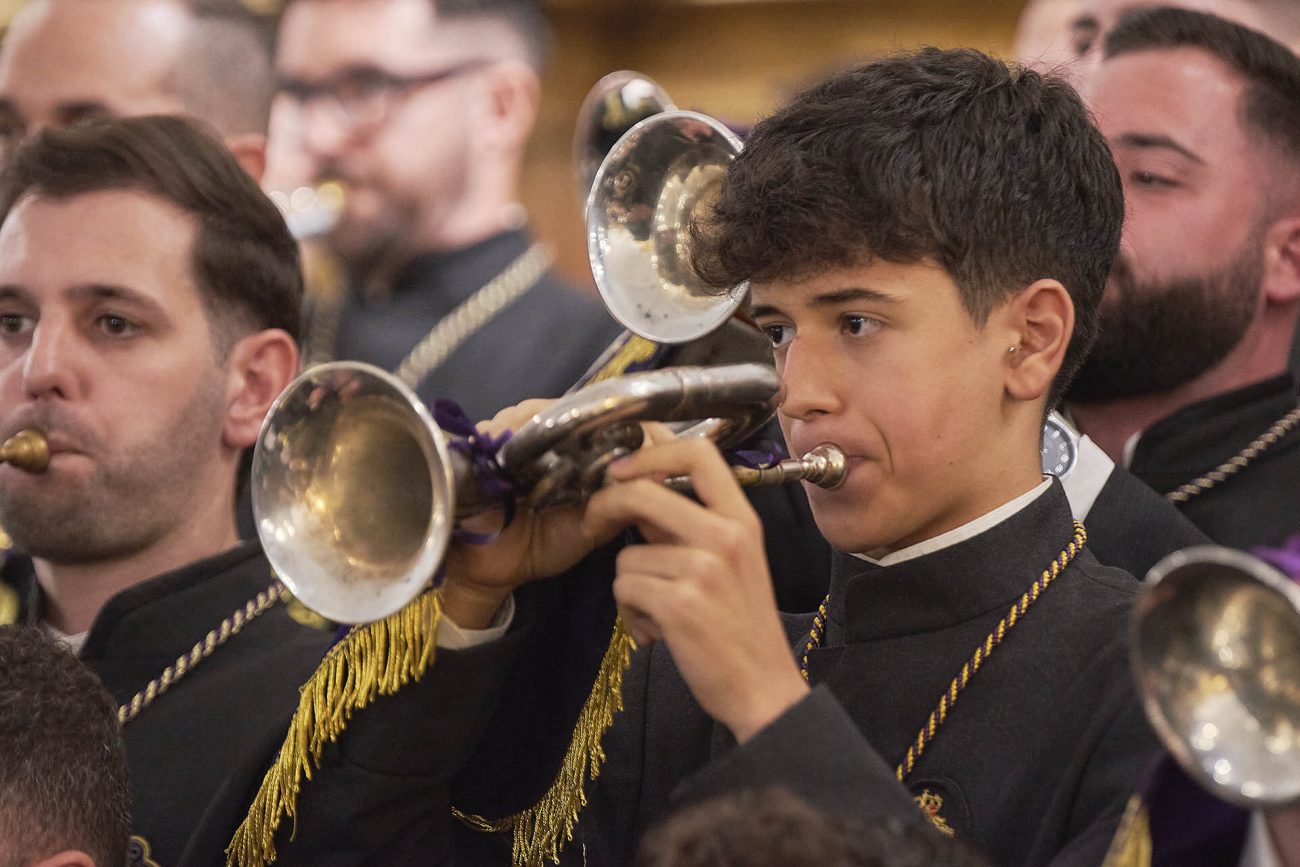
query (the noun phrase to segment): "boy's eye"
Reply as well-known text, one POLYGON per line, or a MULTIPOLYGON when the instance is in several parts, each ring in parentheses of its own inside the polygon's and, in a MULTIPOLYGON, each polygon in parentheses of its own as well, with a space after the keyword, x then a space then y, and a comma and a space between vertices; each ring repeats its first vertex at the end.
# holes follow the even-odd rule
POLYGON ((100 317, 98 321, 99 328, 106 334, 112 336, 126 336, 134 333, 138 330, 138 326, 123 316, 112 314, 105 314, 100 317))
POLYGON ((20 334, 30 330, 31 322, 30 317, 16 313, 0 314, 0 333, 7 334, 20 334))
POLYGON ((879 324, 877 321, 866 316, 850 314, 843 317, 843 327, 845 332, 852 336, 863 336, 869 334, 875 330, 879 324))
POLYGON ((1132 183, 1139 187, 1151 189, 1172 187, 1177 185, 1174 181, 1170 179, 1149 171, 1137 171, 1132 174, 1131 179, 1132 183))
POLYGON ((771 324, 762 326, 762 330, 767 334, 774 347, 780 347, 787 343, 793 336, 794 330, 792 326, 781 324, 771 324))

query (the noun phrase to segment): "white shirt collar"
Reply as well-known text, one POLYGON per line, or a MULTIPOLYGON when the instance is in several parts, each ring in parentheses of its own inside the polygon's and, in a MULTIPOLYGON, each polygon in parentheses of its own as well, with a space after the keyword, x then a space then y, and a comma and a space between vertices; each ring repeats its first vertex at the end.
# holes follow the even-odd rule
POLYGON ((1122 464, 1126 469, 1131 467, 1139 441, 1142 435, 1143 431, 1139 430, 1130 436, 1124 444, 1121 457, 1122 459, 1122 464))
POLYGON ((898 550, 877 559, 858 553, 851 555, 870 563, 881 566, 888 566, 927 555, 975 537, 999 524, 1024 509, 1050 488, 1052 477, 1045 477, 1041 483, 1026 493, 965 524, 936 536, 898 550))
POLYGON ((88 630, 73 634, 65 633, 45 621, 41 621, 41 627, 48 637, 64 645, 75 655, 79 655, 88 635, 88 630))

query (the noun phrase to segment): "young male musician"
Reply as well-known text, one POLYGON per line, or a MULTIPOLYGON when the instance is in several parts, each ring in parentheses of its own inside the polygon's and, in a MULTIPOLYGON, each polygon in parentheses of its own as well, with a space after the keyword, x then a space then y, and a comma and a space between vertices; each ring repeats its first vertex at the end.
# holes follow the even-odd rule
POLYGON ((829 597, 818 617, 793 624, 796 655, 766 592, 756 524, 715 452, 700 444, 671 442, 639 453, 611 470, 618 484, 593 498, 585 518, 594 527, 634 523, 648 540, 621 553, 614 592, 629 628, 640 641, 660 641, 624 687, 629 710, 616 724, 607 765, 577 838, 604 864, 624 861, 637 834, 675 803, 738 788, 777 783, 828 809, 862 815, 926 815, 942 830, 968 837, 1001 864, 1098 863, 1151 744, 1128 681, 1123 634, 1134 582, 1091 557, 1058 484, 1043 480, 1037 463, 1040 420, 1075 370, 1095 333, 1097 304, 1118 242, 1122 213, 1120 182, 1101 136, 1068 86, 967 51, 928 50, 851 70, 805 92, 760 125, 730 171, 714 216, 701 227, 696 267, 718 287, 751 280, 753 313, 772 338, 786 394, 779 419, 794 451, 836 442, 849 454, 849 476, 838 490, 808 489, 817 524, 836 550, 829 597), (699 504, 661 488, 655 477, 682 472, 694 478, 699 504))
MULTIPOLYGON (((786 393, 780 421, 796 452, 830 441, 846 449, 850 473, 840 489, 808 491, 819 526, 836 550, 828 602, 818 616, 783 622, 772 599, 759 521, 713 446, 651 434, 655 444, 610 468, 615 483, 594 496, 582 516, 522 513, 492 545, 457 549, 447 566, 443 603, 463 628, 485 627, 521 582, 560 572, 596 542, 634 524, 647 542, 621 551, 613 590, 629 631, 646 646, 622 681, 623 712, 598 748, 573 751, 559 780, 584 779, 583 758, 606 755, 564 857, 601 865, 628 862, 641 833, 676 804, 737 789, 779 785, 834 813, 924 821, 968 838, 1002 864, 1098 864, 1152 744, 1128 678, 1123 635, 1136 581, 1094 560, 1061 489, 1038 470, 1041 421, 1094 337, 1097 303, 1118 244, 1122 213, 1120 181, 1105 144, 1069 86, 970 51, 923 50, 850 70, 802 94, 758 127, 728 176, 715 217, 702 228, 696 266, 718 287, 752 280, 754 312, 773 340, 786 393), (691 474, 698 503, 660 486, 661 476, 691 474)), ((339 742, 354 770, 369 750, 413 755, 432 744, 416 729, 405 739, 378 706, 355 717, 339 742)), ((420 835, 446 817, 378 812, 352 798, 357 833, 416 854, 420 835)), ((298 795, 300 820, 348 799, 328 761, 298 795)), ((522 725, 549 708, 546 691, 531 683, 502 693, 498 716, 522 725)), ((465 828, 456 849, 463 863, 505 863, 510 841, 465 828)), ((453 802, 464 809, 466 789, 510 788, 524 767, 505 775, 476 760, 453 786, 453 802)), ((563 821, 579 809, 577 796, 512 821, 527 837, 531 826, 567 839, 563 821)), ((572 670, 568 660, 551 654, 547 671, 556 678, 572 670)), ((608 579, 588 562, 563 577, 588 572, 593 587, 608 579)), ((533 835, 531 861, 547 854, 544 833, 533 835)), ((330 863, 366 863, 364 853, 330 863)))

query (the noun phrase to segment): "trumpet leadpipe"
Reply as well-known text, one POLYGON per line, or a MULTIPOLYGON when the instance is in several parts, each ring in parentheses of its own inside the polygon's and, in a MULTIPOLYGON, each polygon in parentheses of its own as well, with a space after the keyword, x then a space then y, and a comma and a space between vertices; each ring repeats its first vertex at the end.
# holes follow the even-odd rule
MULTIPOLYGON (((806 481, 826 489, 833 489, 842 484, 847 474, 847 460, 843 451, 836 445, 827 443, 817 446, 802 457, 783 460, 770 466, 757 468, 737 467, 732 468, 737 481, 742 487, 772 486, 797 481, 806 481)), ((664 483, 673 490, 685 493, 691 492, 694 488, 688 476, 677 476, 666 479, 664 483)))
POLYGON ((47 469, 50 458, 49 446, 46 436, 39 430, 29 428, 20 431, 7 439, 0 447, 0 462, 6 462, 29 473, 42 473, 47 469))

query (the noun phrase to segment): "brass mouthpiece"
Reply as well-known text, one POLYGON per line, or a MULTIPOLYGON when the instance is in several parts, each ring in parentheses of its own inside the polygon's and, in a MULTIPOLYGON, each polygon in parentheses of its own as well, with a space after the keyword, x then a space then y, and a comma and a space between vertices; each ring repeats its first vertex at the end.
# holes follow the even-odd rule
POLYGON ((45 435, 41 431, 29 428, 20 431, 9 438, 0 447, 0 462, 7 462, 20 469, 30 473, 42 473, 47 469, 50 458, 49 446, 45 435))

